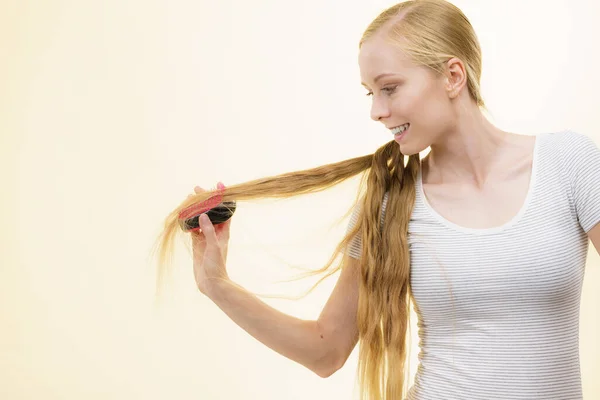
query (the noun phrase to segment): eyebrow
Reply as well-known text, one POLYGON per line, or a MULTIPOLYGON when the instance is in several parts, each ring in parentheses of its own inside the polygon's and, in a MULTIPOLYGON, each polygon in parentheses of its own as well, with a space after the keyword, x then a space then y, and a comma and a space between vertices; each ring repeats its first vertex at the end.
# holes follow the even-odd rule
MULTIPOLYGON (((382 73, 375 77, 374 82, 375 83, 377 83, 378 80, 384 77, 396 75, 392 73, 382 73)), ((362 85, 366 87, 367 85, 363 82, 361 82, 361 86, 362 85)))

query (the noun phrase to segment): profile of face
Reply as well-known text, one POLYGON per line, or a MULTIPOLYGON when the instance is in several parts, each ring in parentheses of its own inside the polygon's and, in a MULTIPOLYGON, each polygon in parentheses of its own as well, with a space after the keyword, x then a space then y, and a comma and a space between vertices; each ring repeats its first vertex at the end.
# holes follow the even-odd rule
POLYGON ((398 143, 403 154, 412 155, 425 150, 453 128, 456 117, 456 104, 451 103, 456 94, 456 89, 445 75, 440 74, 427 67, 415 63, 397 46, 385 41, 383 37, 375 35, 364 42, 360 49, 358 59, 362 84, 366 88, 368 96, 372 96, 371 118, 382 123, 393 133, 393 129, 405 124, 410 124, 408 129, 400 135, 393 136, 398 143))

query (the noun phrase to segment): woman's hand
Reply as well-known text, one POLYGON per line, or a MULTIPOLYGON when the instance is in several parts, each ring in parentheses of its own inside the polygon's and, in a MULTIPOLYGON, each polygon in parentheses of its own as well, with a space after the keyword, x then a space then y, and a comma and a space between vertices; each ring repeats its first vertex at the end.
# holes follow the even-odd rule
MULTIPOLYGON (((226 265, 228 246, 230 231, 231 218, 225 222, 214 226, 208 217, 204 214, 199 218, 200 230, 192 232, 193 260, 194 277, 198 288, 203 294, 206 294, 211 284, 218 283, 218 280, 230 280, 226 269, 226 265)), ((207 191, 197 186, 194 189, 196 193, 201 193, 207 191)))

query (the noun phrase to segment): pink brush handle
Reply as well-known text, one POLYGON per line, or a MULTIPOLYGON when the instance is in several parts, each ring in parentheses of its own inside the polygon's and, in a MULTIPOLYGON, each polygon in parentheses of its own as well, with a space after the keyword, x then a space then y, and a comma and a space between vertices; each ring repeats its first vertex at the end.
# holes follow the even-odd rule
POLYGON ((185 209, 179 213, 179 219, 185 220, 203 213, 215 207, 221 203, 223 198, 223 193, 225 189, 225 185, 220 182, 217 185, 217 193, 201 203, 195 204, 185 209))

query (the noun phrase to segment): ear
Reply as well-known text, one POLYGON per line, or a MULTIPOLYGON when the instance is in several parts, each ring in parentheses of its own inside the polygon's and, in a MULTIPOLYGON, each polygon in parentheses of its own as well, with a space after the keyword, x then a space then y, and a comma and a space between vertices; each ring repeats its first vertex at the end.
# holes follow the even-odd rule
POLYGON ((447 61, 445 68, 445 87, 449 97, 452 99, 456 98, 460 93, 467 82, 467 74, 466 69, 463 62, 459 58, 454 57, 447 61))

